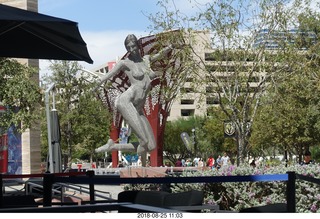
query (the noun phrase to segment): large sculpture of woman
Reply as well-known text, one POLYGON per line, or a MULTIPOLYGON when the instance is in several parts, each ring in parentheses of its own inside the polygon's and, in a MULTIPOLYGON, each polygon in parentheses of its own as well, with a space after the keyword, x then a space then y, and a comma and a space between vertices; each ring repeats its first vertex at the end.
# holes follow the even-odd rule
POLYGON ((124 43, 129 55, 124 59, 119 61, 107 74, 100 78, 100 80, 96 89, 100 87, 104 83, 119 73, 122 72, 127 75, 130 82, 130 87, 118 96, 115 102, 115 106, 117 110, 122 116, 125 121, 129 126, 129 127, 136 135, 139 141, 138 147, 130 143, 124 144, 116 143, 111 139, 108 140, 107 144, 97 149, 96 152, 117 150, 126 151, 135 151, 140 155, 153 150, 156 148, 156 143, 152 128, 143 111, 146 99, 151 87, 151 81, 158 76, 151 68, 152 63, 166 56, 173 48, 172 46, 166 47, 156 54, 142 56, 139 47, 138 40, 135 35, 131 34, 126 37, 124 43))

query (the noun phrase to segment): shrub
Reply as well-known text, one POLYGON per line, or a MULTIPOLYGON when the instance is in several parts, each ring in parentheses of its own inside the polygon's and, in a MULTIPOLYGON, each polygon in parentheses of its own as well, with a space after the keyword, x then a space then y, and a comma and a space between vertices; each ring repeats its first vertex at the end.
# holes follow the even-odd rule
MULTIPOLYGON (((188 191, 192 189, 205 191, 205 203, 212 204, 219 204, 221 209, 238 211, 245 208, 276 203, 286 203, 286 181, 273 181, 271 182, 237 182, 215 183, 191 183, 171 184, 170 188, 172 192, 179 192, 188 191)), ((320 179, 320 165, 304 165, 306 166, 295 165, 286 167, 282 165, 271 167, 261 165, 255 168, 248 166, 242 166, 238 167, 234 166, 229 166, 228 168, 216 170, 208 170, 201 172, 187 172, 178 177, 191 176, 213 176, 252 175, 275 174, 284 174, 290 171, 303 175, 320 179)), ((315 212, 320 213, 320 187, 317 183, 312 183, 302 180, 296 179, 296 211, 300 213, 315 212)), ((160 190, 163 188, 159 185, 149 184, 151 185, 129 185, 125 186, 125 189, 151 190, 160 190)))
MULTIPOLYGON (((250 207, 275 203, 286 203, 286 182, 282 181, 280 182, 275 181, 271 182, 245 182, 208 183, 186 184, 172 185, 172 192, 179 192, 192 189, 204 190, 205 194, 205 203, 219 204, 221 209, 238 211, 241 209, 250 207)), ((200 173, 192 174, 195 176, 221 176, 244 175, 282 174, 291 171, 302 175, 320 178, 320 165, 309 165, 302 166, 298 165, 286 167, 283 165, 279 165, 274 167, 260 167, 254 168, 247 166, 238 167, 230 166, 226 169, 215 170, 211 170, 200 173)), ((296 180, 296 211, 301 213, 304 212, 320 212, 320 186, 317 184, 308 182, 301 180, 296 180)))

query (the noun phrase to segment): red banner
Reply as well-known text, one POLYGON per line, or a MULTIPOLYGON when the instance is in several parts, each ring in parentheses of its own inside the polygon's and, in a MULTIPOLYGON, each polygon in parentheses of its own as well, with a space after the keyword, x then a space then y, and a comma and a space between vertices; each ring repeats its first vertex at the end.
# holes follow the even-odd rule
POLYGON ((5 107, 1 105, 0 106, 0 113, 6 112, 5 111, 5 107))
POLYGON ((8 171, 8 139, 7 134, 5 134, 0 137, 0 173, 7 173, 8 171))

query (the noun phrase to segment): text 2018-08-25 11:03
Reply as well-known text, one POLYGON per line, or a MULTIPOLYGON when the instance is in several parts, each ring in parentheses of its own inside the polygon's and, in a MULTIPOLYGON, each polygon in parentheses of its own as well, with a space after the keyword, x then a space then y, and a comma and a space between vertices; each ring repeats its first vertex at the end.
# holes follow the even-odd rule
POLYGON ((183 213, 138 213, 137 216, 137 218, 143 219, 144 218, 157 218, 162 219, 160 218, 164 219, 183 218, 183 213))

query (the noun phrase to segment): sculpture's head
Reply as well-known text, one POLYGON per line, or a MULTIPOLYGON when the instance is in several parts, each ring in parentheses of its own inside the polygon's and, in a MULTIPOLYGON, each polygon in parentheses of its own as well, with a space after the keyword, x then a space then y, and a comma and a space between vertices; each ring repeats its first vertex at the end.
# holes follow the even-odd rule
POLYGON ((133 34, 129 34, 126 38, 124 42, 124 44, 127 50, 131 54, 139 53, 140 52, 139 49, 138 41, 137 37, 133 34))
POLYGON ((138 43, 138 41, 137 37, 133 34, 129 34, 125 39, 124 43, 127 48, 128 43, 131 41, 138 43))

